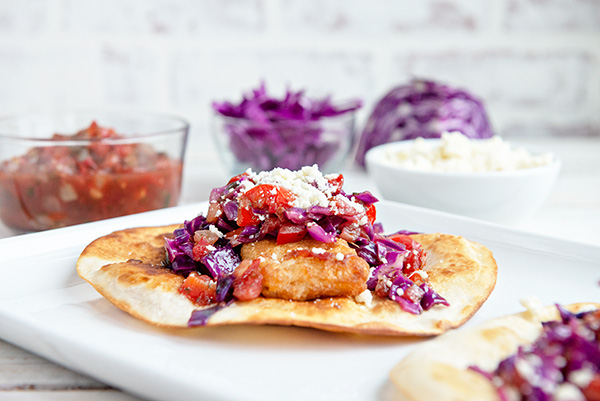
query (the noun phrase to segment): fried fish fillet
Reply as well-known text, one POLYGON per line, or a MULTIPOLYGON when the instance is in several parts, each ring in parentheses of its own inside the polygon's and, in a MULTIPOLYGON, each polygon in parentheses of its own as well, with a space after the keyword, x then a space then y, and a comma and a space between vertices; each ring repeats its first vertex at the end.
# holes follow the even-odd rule
POLYGON ((344 240, 340 239, 333 243, 323 243, 310 238, 306 238, 301 241, 279 245, 272 239, 267 239, 243 245, 241 252, 242 259, 261 259, 260 267, 263 278, 263 284, 262 295, 268 298, 277 298, 301 301, 334 296, 355 296, 366 290, 366 282, 369 276, 370 267, 366 261, 358 256, 354 250, 344 240))

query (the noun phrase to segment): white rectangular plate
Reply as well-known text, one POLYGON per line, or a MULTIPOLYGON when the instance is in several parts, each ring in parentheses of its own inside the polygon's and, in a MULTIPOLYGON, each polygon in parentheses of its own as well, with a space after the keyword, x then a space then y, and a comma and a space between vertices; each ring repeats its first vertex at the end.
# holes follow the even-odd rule
MULTIPOLYGON (((395 391, 387 378, 389 371, 413 347, 427 339, 372 337, 331 333, 302 328, 241 326, 171 330, 160 329, 139 321, 116 308, 97 294, 93 288, 78 277, 75 270, 76 259, 83 248, 95 238, 121 228, 170 224, 192 218, 205 208, 207 204, 197 204, 0 240, 0 338, 121 389, 149 399, 165 400, 182 399, 265 401, 276 400, 391 400, 395 391)), ((410 206, 380 202, 377 215, 387 232, 405 229, 423 232, 443 232, 455 234, 484 244, 492 250, 499 266, 498 283, 490 298, 467 325, 497 316, 522 311, 519 299, 533 295, 546 304, 600 300, 600 248, 527 233, 479 221, 410 206)))

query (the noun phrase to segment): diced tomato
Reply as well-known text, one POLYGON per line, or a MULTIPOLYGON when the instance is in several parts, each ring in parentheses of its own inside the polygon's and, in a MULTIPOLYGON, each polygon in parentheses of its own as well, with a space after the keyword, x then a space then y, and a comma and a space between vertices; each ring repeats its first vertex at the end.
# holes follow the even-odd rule
POLYGON ((193 246, 192 253, 192 259, 195 261, 199 261, 204 257, 210 253, 205 244, 198 243, 193 246))
MULTIPOLYGON (((252 264, 254 260, 248 259, 243 259, 233 272, 232 275, 235 279, 239 279, 252 264)), ((258 261, 259 263, 259 259, 255 259, 258 261)))
POLYGON ((250 201, 245 197, 241 197, 239 201, 237 221, 238 226, 243 227, 251 225, 256 225, 260 223, 260 219, 252 210, 252 205, 250 201))
POLYGON ((375 290, 375 294, 381 298, 388 298, 389 292, 390 289, 386 283, 387 279, 386 277, 380 277, 377 282, 376 285, 375 290))
POLYGON ((52 220, 55 221, 60 221, 68 217, 66 212, 49 212, 47 216, 52 220))
POLYGON ((369 221, 372 225, 376 220, 376 209, 374 204, 370 204, 372 205, 367 206, 366 210, 366 214, 369 221))
POLYGON ((99 126, 96 121, 92 121, 92 122, 88 128, 77 134, 77 135, 82 136, 86 135, 90 138, 108 138, 117 137, 116 133, 113 129, 105 127, 99 126))
POLYGON ((245 228, 241 227, 237 229, 236 229, 225 234, 225 238, 231 242, 232 241, 236 238, 235 237, 239 236, 244 229, 245 228))
POLYGON ((600 401, 600 374, 596 374, 585 389, 583 389, 583 392, 585 396, 586 400, 593 401, 600 401))
POLYGON ((179 292, 184 295, 193 302, 201 306, 205 306, 214 303, 216 299, 216 290, 217 286, 216 281, 205 275, 201 275, 196 272, 191 272, 183 282, 179 289, 179 292))
POLYGON ((192 250, 193 253, 192 258, 195 261, 199 261, 211 252, 211 246, 218 240, 218 236, 208 230, 198 230, 194 235, 194 239, 195 243, 192 250))
POLYGON ((307 232, 307 229, 305 225, 299 225, 291 223, 283 223, 279 229, 276 242, 280 245, 293 242, 299 241, 304 238, 307 232))
POLYGON ((240 174, 239 174, 231 178, 228 182, 228 184, 230 184, 234 182, 238 181, 243 177, 249 175, 245 172, 240 174))
POLYGON ((261 222, 259 216, 254 213, 254 210, 261 210, 273 214, 282 214, 284 210, 288 209, 292 204, 295 198, 294 194, 283 187, 267 184, 262 184, 254 187, 246 192, 240 197, 239 202, 237 224, 242 227, 250 225, 255 225, 261 222))
MULTIPOLYGON (((405 257, 403 273, 409 278, 416 270, 420 270, 425 265, 426 257, 426 253, 418 242, 413 239, 408 235, 402 234, 394 234, 386 237, 405 246, 408 252, 405 257)), ((424 281, 422 277, 420 281, 424 281)))
POLYGON ((261 294, 263 277, 260 270, 260 262, 258 258, 249 263, 246 261, 242 261, 236 270, 234 271, 233 292, 234 297, 242 301, 248 301, 256 298, 261 294))
POLYGON ((358 212, 349 202, 345 197, 336 197, 333 202, 336 210, 336 214, 348 217, 354 216, 358 214, 358 212))
POLYGON ((262 184, 256 186, 245 193, 244 193, 243 197, 249 200, 251 204, 254 208, 263 210, 268 209, 268 213, 276 213, 279 211, 287 209, 291 206, 296 197, 293 193, 283 187, 267 184, 262 184))
POLYGON ((415 269, 411 269, 413 270, 409 273, 405 271, 408 269, 404 269, 406 270, 404 271, 408 278, 416 284, 419 285, 423 283, 424 283, 423 277, 418 273, 417 273, 415 269))
POLYGON ((328 183, 331 185, 332 189, 332 194, 334 195, 339 194, 342 188, 344 182, 344 178, 342 174, 338 174, 338 175, 334 177, 328 178, 328 183))
POLYGON ((204 242, 211 245, 215 243, 219 238, 217 234, 209 230, 197 230, 194 234, 194 241, 197 242, 204 242))
MULTIPOLYGON (((405 266, 413 269, 411 270, 421 270, 425 264, 426 257, 426 253, 422 249, 420 246, 418 248, 414 248, 405 258, 405 266)), ((404 273, 408 275, 408 272, 404 273)))

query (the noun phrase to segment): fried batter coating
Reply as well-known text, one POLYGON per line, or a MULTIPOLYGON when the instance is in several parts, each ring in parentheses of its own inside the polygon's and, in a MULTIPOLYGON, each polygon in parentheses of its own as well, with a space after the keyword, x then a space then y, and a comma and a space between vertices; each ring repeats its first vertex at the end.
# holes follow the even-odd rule
POLYGON ((306 238, 300 241, 281 245, 277 245, 275 240, 267 239, 252 243, 244 244, 241 250, 242 259, 261 259, 260 266, 263 277, 262 295, 269 298, 278 298, 302 301, 333 296, 352 296, 357 295, 366 290, 366 284, 369 274, 369 266, 344 240, 340 239, 333 243, 323 243, 310 238, 306 238))

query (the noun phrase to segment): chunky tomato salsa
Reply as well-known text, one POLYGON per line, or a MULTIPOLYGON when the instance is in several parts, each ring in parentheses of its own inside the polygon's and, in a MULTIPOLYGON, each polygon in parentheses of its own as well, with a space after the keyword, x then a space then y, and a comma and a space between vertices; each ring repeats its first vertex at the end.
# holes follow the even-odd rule
POLYGON ((50 229, 152 210, 176 205, 180 194, 182 161, 172 159, 148 145, 137 143, 111 143, 104 140, 123 138, 115 130, 99 126, 94 121, 90 126, 72 135, 55 134, 52 138, 52 146, 36 147, 29 150, 26 154, 4 161, 0 165, 0 216, 4 223, 10 227, 26 231, 50 229), (71 140, 90 140, 84 145, 60 144, 71 140))

